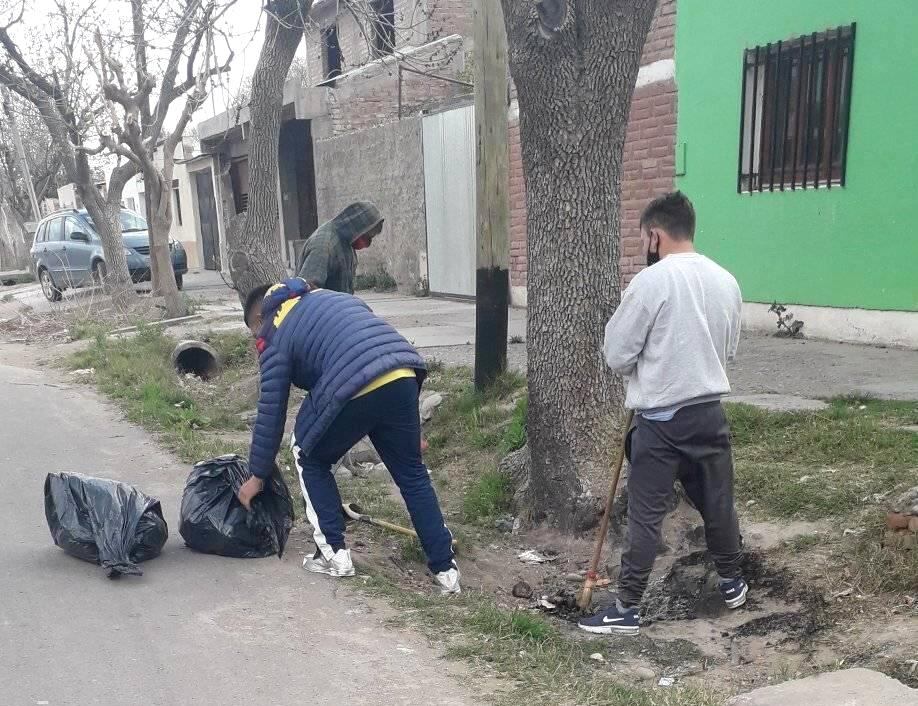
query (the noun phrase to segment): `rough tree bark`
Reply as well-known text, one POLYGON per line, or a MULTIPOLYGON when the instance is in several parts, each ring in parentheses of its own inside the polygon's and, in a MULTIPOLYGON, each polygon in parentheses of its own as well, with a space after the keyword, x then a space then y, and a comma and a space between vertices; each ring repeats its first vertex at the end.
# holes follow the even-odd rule
POLYGON ((620 189, 626 126, 641 54, 657 0, 502 0, 509 45, 509 64, 518 93, 523 165, 527 188, 528 242, 528 445, 515 460, 517 479, 525 485, 530 520, 576 531, 595 525, 599 501, 607 489, 609 464, 618 442, 623 400, 623 382, 607 370, 601 352, 605 324, 619 302, 620 189))
POLYGON ((279 239, 278 171, 278 152, 284 84, 297 48, 303 36, 305 21, 313 0, 275 0, 266 4, 267 19, 264 42, 251 81, 250 107, 251 133, 249 153, 249 199, 246 217, 229 228, 228 239, 230 275, 241 300, 255 287, 261 284, 279 281, 287 276, 279 239))

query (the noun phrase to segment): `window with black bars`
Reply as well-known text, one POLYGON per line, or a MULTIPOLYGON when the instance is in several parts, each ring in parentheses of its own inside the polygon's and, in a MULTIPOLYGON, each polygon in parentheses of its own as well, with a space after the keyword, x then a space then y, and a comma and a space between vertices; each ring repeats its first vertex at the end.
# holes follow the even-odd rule
POLYGON ((845 179, 855 40, 855 24, 745 50, 743 66, 739 161, 737 191, 741 193, 845 186, 845 179))
POLYGON ((396 43, 394 0, 371 0, 371 7, 375 16, 373 23, 373 51, 376 57, 383 57, 393 53, 396 43))
POLYGON ((342 56, 338 33, 338 28, 336 24, 322 31, 323 65, 323 80, 333 79, 341 75, 342 71, 342 56))

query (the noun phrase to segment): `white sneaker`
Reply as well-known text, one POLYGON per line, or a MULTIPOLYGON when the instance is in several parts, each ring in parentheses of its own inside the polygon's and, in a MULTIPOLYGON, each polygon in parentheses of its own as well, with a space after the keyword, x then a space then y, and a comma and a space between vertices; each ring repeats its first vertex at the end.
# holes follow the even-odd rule
POLYGON ((441 589, 441 594, 446 595, 458 594, 461 593, 460 578, 460 573, 455 562, 453 562, 453 568, 440 572, 435 575, 436 580, 441 589))
POLYGON ((351 577, 355 575, 355 569, 352 562, 350 549, 343 549, 337 551, 330 560, 325 558, 323 554, 317 550, 314 556, 310 557, 305 557, 303 563, 303 568, 309 572, 324 574, 335 577, 351 577))

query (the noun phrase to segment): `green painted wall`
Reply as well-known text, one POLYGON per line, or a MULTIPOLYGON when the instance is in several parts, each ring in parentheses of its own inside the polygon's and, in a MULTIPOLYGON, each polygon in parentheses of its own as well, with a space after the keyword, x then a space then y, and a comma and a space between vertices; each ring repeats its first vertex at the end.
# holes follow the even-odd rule
POLYGON ((685 174, 676 182, 695 202, 698 218, 697 247, 736 274, 747 301, 918 311, 918 0, 680 0, 677 13, 676 67, 678 88, 678 142, 685 144, 685 174), (741 93, 741 68, 744 49, 846 24, 857 22, 846 184, 844 188, 747 194, 736 194, 741 93))

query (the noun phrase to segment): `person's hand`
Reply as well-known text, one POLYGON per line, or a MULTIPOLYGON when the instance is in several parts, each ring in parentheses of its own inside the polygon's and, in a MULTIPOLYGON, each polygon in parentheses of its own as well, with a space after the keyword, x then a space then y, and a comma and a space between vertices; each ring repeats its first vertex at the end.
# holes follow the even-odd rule
POLYGON ((240 502, 247 510, 251 510, 251 501, 264 489, 264 480, 255 476, 251 476, 239 489, 237 496, 240 502))
POLYGON ((420 441, 420 449, 422 454, 426 452, 429 448, 429 444, 423 435, 422 434, 420 441))

